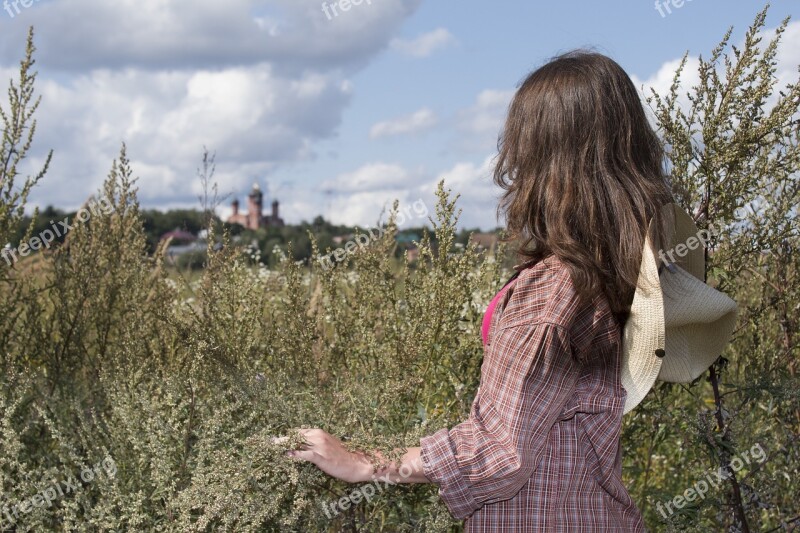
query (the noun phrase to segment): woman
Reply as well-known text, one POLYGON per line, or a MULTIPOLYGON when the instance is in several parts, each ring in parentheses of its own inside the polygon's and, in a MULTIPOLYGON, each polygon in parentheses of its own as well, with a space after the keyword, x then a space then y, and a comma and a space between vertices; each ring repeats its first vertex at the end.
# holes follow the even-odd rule
MULTIPOLYGON (((422 439, 419 447, 408 449, 399 464, 393 464, 377 474, 401 483, 434 483, 454 517, 465 520, 465 531, 644 531, 642 518, 621 480, 620 429, 626 393, 620 382, 621 333, 634 295, 648 223, 661 206, 672 201, 664 170, 662 148, 648 121, 633 82, 616 62, 598 53, 579 51, 559 56, 530 74, 514 96, 501 139, 494 179, 505 191, 498 209, 506 218, 510 238, 520 242, 519 255, 525 262, 515 267, 516 274, 492 301, 484 317, 484 356, 480 383, 468 420, 422 439)), ((326 473, 349 482, 371 481, 375 474, 364 454, 348 452, 337 438, 317 429, 305 430, 306 446, 289 454, 314 463, 326 473)))

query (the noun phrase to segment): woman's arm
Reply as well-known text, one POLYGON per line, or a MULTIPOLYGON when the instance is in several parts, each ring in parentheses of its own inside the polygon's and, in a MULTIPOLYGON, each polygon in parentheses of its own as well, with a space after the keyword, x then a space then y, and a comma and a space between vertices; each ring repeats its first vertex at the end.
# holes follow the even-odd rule
POLYGON ((421 439, 421 455, 426 474, 433 483, 439 486, 439 494, 455 518, 463 519, 484 505, 513 498, 530 479, 547 447, 550 432, 573 393, 579 373, 578 365, 573 361, 569 336, 565 328, 554 323, 521 323, 501 328, 495 332, 481 371, 481 383, 467 420, 450 429, 444 429, 421 439))
POLYGON ((375 476, 380 479, 385 479, 395 483, 429 483, 430 481, 424 473, 420 453, 420 447, 408 448, 406 452, 402 457, 400 463, 392 463, 387 467, 378 471, 375 476))
MULTIPOLYGON (((346 449, 342 442, 337 438, 321 429, 304 429, 299 431, 307 443, 302 449, 288 451, 289 456, 312 463, 329 475, 350 483, 368 482, 377 479, 393 483, 425 483, 429 482, 423 471, 420 455, 420 447, 408 448, 399 463, 396 462, 376 471, 367 455, 362 452, 352 452, 346 449)), ((375 454, 380 458, 381 454, 375 454)))

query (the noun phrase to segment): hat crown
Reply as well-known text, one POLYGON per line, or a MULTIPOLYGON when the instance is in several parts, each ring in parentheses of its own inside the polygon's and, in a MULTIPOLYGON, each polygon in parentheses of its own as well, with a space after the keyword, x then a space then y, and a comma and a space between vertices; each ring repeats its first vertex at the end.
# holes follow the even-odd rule
POLYGON ((660 278, 663 298, 665 337, 665 356, 658 376, 659 380, 670 382, 690 382, 697 378, 716 360, 727 344, 736 322, 737 308, 736 302, 725 294, 711 287, 677 265, 673 271, 665 270, 660 278))

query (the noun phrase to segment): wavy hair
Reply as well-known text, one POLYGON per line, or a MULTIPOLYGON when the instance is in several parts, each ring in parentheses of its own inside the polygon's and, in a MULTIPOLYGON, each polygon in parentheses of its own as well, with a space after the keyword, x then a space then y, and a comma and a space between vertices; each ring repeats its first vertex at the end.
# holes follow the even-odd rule
MULTIPOLYGON (((619 64, 602 54, 577 50, 556 57, 530 74, 519 87, 510 105, 504 129, 499 139, 494 181, 505 191, 498 207, 498 215, 505 218, 508 233, 505 240, 519 242, 518 254, 522 260, 539 260, 551 254, 557 256, 569 269, 572 281, 582 301, 590 302, 601 293, 605 294, 615 315, 622 324, 627 319, 638 277, 646 229, 650 220, 663 205, 673 201, 666 172, 663 146, 650 125, 634 84, 619 64)), ((654 248, 664 242, 666 223, 659 216, 653 239, 654 248)))

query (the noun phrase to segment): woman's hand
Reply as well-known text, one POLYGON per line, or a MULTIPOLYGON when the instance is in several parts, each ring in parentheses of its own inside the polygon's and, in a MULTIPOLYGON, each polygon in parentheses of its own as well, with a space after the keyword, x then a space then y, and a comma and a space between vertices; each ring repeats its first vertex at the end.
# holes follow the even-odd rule
POLYGON ((366 482, 371 480, 374 472, 372 464, 365 455, 347 450, 339 439, 320 429, 302 429, 298 431, 304 438, 307 444, 299 449, 287 452, 290 457, 311 462, 321 470, 329 475, 350 483, 366 482))

